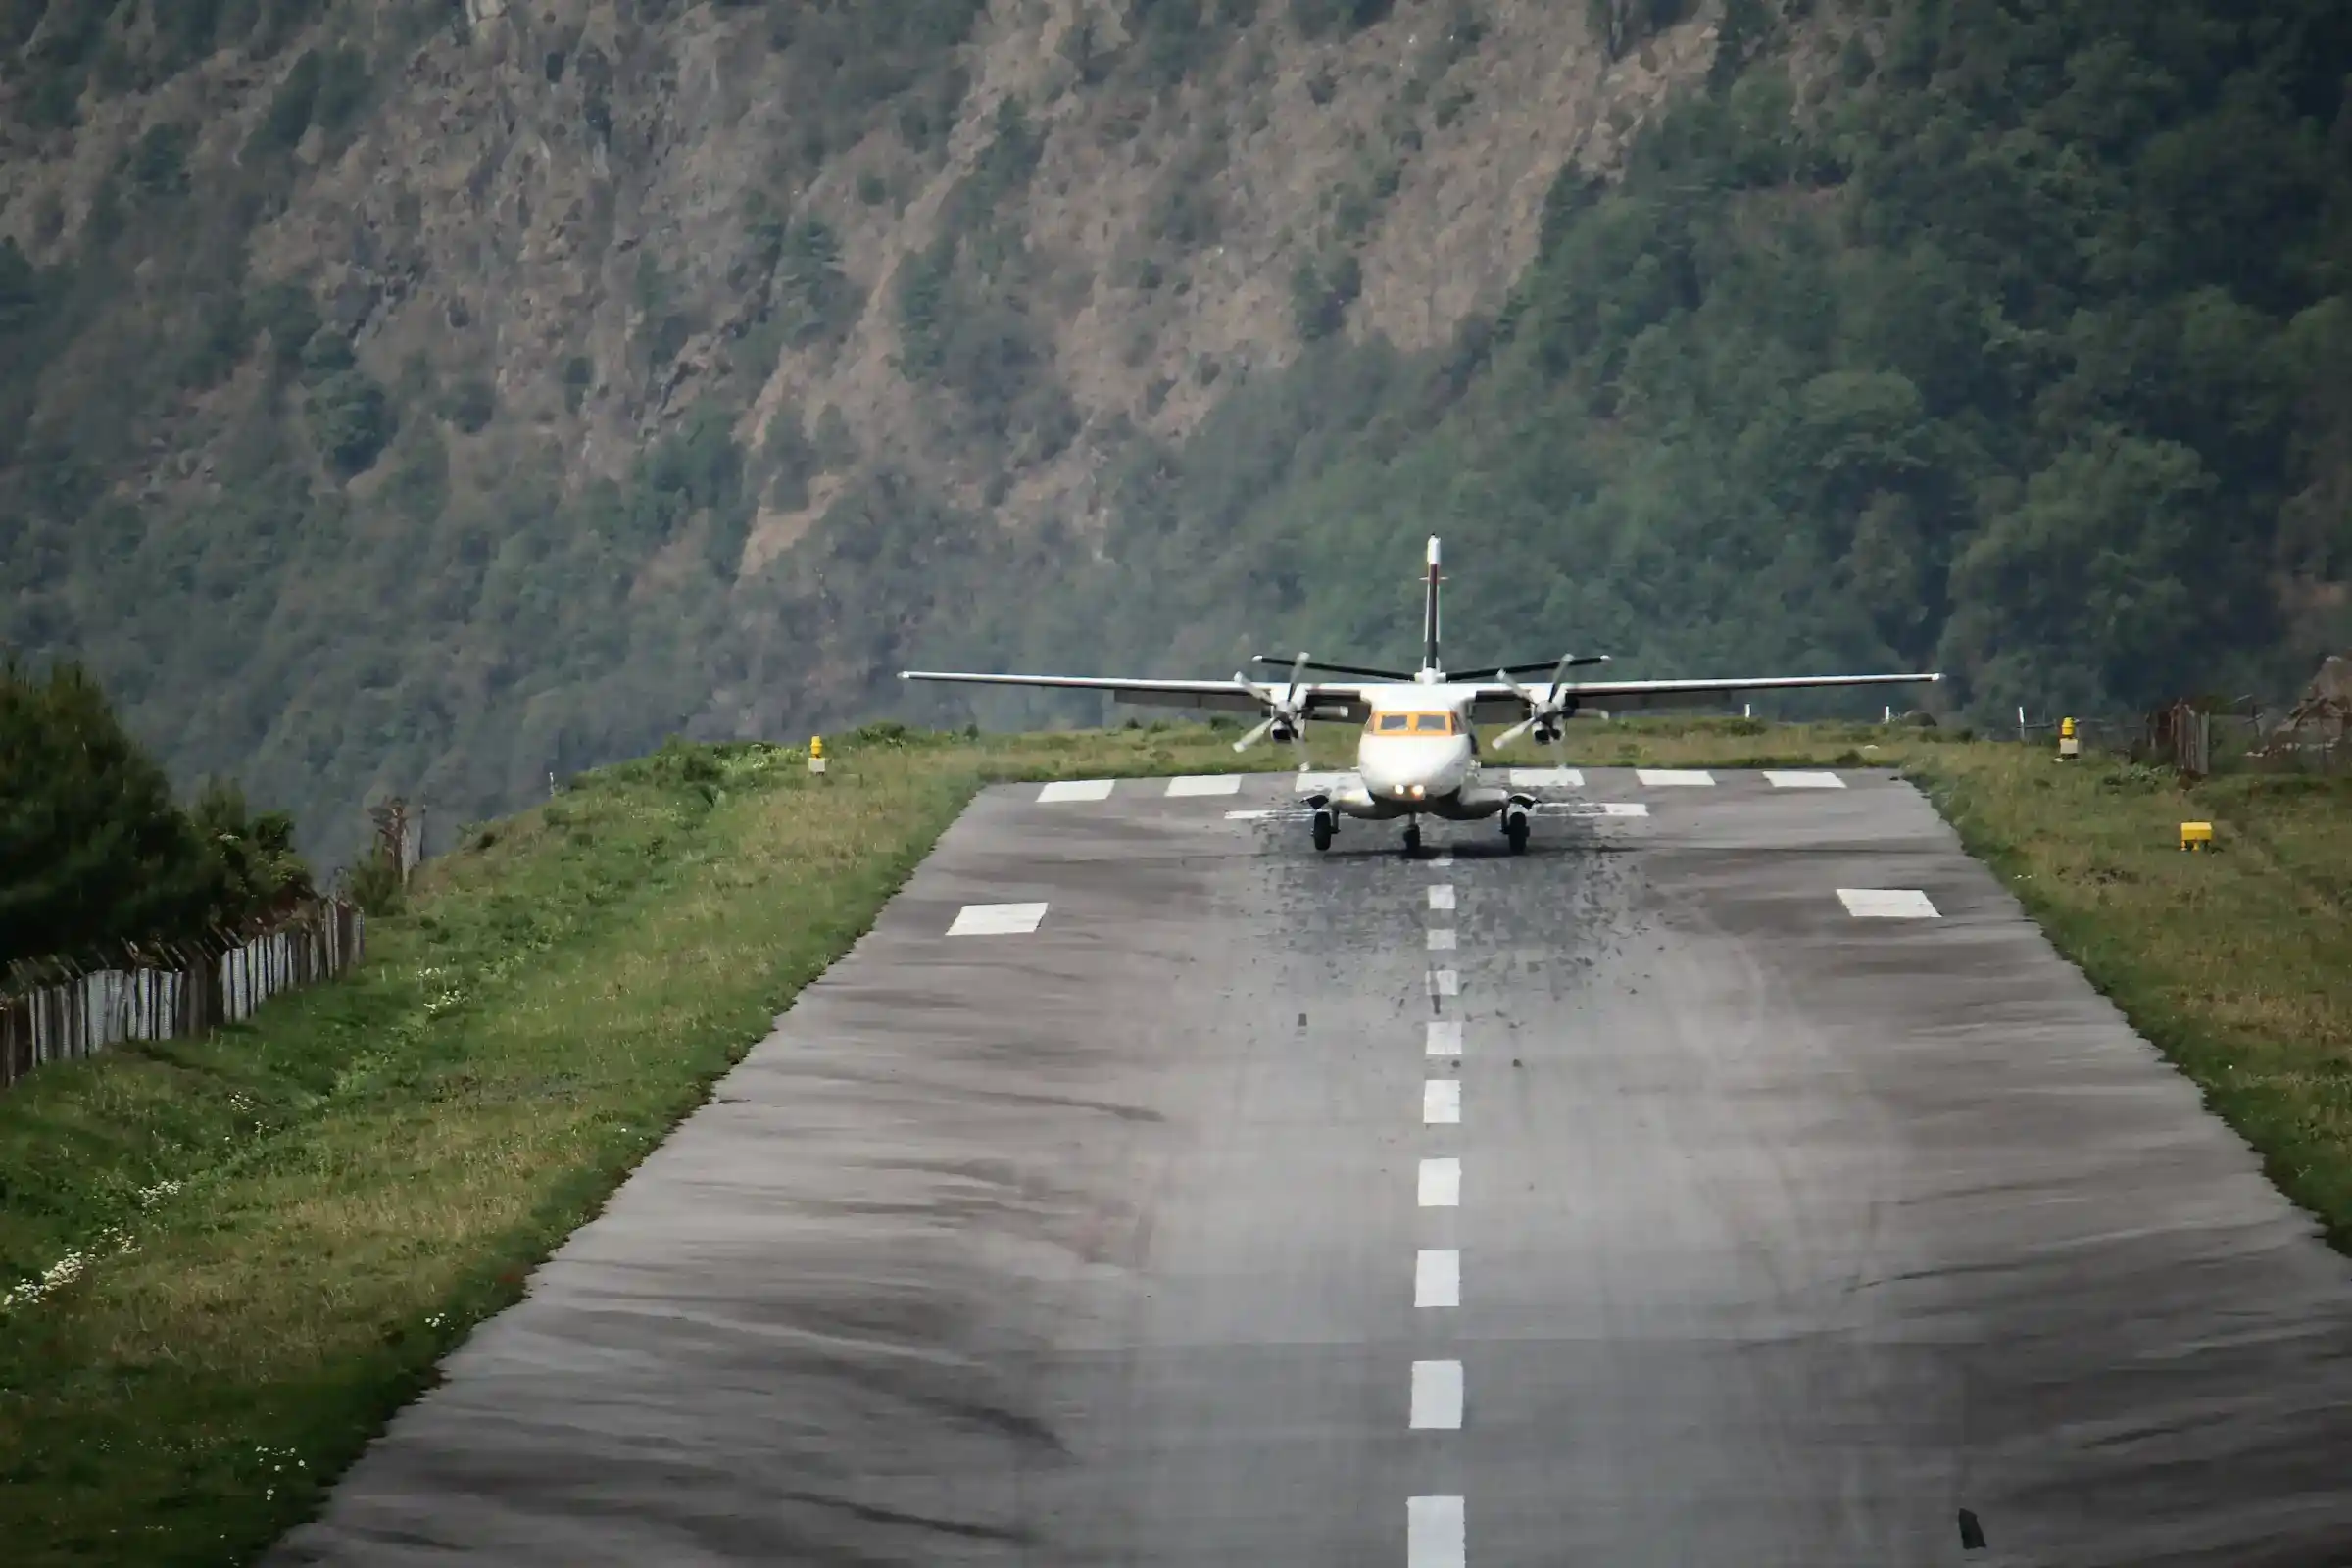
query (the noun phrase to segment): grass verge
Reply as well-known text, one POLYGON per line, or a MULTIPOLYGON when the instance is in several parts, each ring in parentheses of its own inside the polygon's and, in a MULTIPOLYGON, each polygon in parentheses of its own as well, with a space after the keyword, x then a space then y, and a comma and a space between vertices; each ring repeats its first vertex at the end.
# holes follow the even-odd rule
MULTIPOLYGON (((588 1216, 808 981, 863 929, 977 786, 989 780, 1208 771, 1288 760, 1231 754, 1228 733, 1160 729, 971 741, 878 734, 837 745, 831 781, 811 784, 794 753, 684 747, 587 777, 562 799, 482 831, 431 868, 408 913, 373 926, 369 960, 351 981, 277 1001, 248 1027, 45 1071, 0 1102, 0 1286, 50 1276, 0 1318, 0 1534, 12 1565, 242 1563, 318 1504, 323 1488, 477 1321, 514 1299, 528 1269, 588 1216)), ((2278 1182, 2342 1239, 2352 1233, 2352 1148, 2344 1119, 2352 1018, 2352 790, 2328 781, 2230 779, 2183 791, 2166 777, 2096 760, 2059 765, 2038 750, 1876 726, 1783 726, 1721 720, 1610 724, 1577 732, 1567 760, 1589 765, 1885 765, 1913 775, 2070 954, 2261 1149, 2278 1182), (2181 856, 2176 826, 2192 815, 2221 823, 2221 854, 2181 856)), ((1332 729, 1316 735, 1317 762, 1343 763, 1353 737, 1332 729)))

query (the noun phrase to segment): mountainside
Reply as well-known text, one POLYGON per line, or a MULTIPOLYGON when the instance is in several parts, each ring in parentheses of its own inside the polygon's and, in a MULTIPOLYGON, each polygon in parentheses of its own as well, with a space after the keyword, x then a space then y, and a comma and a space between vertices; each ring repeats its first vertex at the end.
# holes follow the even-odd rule
POLYGON ((964 708, 896 689, 897 666, 983 659, 1222 671, 1259 646, 1393 655, 1408 643, 1418 534, 1448 534, 1461 659, 1608 648, 1627 672, 1940 662, 1961 703, 2096 706, 2274 677, 2339 634, 2351 491, 2352 25, 2333 0, 902 0, 890 5, 564 0, 0 0, 0 643, 86 660, 181 777, 232 770, 331 852, 350 844, 367 791, 421 796, 444 822, 488 812, 664 735, 792 735, 885 711, 960 720, 964 708))

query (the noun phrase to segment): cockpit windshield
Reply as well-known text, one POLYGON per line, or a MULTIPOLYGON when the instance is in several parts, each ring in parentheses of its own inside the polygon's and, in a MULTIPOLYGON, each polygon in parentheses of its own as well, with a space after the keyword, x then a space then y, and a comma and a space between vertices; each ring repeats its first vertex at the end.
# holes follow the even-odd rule
POLYGON ((1374 712, 1367 727, 1370 733, 1387 736, 1414 735, 1419 736, 1450 735, 1460 733, 1453 712, 1443 711, 1374 712))

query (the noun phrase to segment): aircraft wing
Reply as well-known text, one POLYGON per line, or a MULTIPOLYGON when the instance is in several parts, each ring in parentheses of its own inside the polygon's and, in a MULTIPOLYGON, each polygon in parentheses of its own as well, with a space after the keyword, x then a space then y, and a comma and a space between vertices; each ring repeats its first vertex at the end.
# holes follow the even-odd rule
MULTIPOLYGON (((1740 678, 1712 680, 1692 679, 1570 682, 1559 688, 1560 695, 1573 698, 1581 710, 1614 714, 1657 709, 1704 707, 1738 698, 1792 691, 1939 683, 1939 673, 1740 678)), ((1519 720, 1528 714, 1528 702, 1501 683, 1480 683, 1473 710, 1474 722, 1491 723, 1519 720)), ((1548 685, 1529 689, 1546 695, 1548 685)))
MULTIPOLYGON (((1121 703, 1249 713, 1263 713, 1266 705, 1248 683, 1237 680, 1182 680, 954 672, 903 671, 901 680, 1101 692, 1121 703)), ((1315 719, 1362 721, 1369 707, 1357 685, 1313 683, 1307 688, 1306 716, 1315 719)), ((1274 683, 1257 689, 1288 695, 1288 683, 1274 683)))

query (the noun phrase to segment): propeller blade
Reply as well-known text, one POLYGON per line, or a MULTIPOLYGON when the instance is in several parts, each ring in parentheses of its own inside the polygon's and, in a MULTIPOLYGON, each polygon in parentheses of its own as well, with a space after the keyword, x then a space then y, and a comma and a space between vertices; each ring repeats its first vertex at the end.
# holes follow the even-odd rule
POLYGON ((1492 743, 1494 748, 1498 750, 1508 746, 1520 739, 1533 729, 1538 721, 1536 717, 1531 717, 1505 731, 1492 743))

